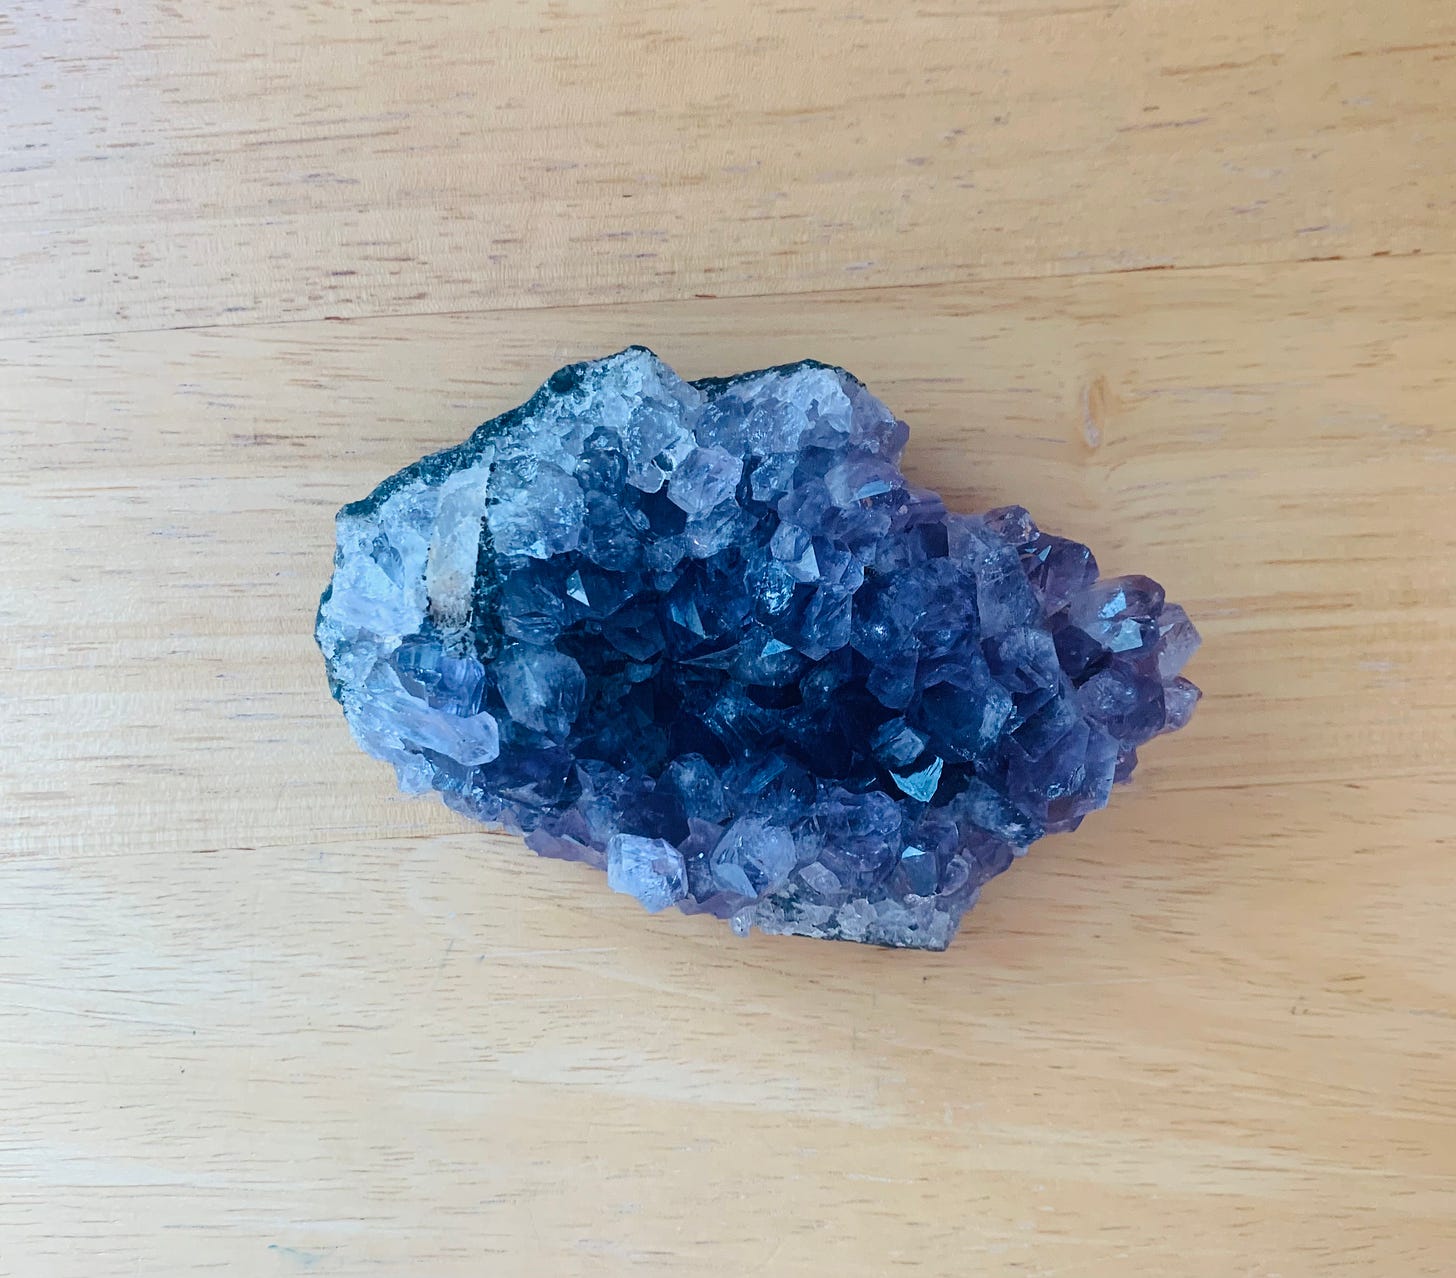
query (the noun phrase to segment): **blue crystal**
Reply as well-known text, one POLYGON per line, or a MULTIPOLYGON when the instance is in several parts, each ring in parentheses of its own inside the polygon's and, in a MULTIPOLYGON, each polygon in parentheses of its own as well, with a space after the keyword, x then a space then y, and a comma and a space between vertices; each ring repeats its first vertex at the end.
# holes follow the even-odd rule
POLYGON ((925 802, 932 800, 938 789, 944 766, 944 760, 938 757, 932 757, 922 766, 904 772, 892 771, 891 775, 899 789, 912 798, 925 802))
POLYGON ((933 896, 939 884, 939 872, 934 855, 921 846, 911 845, 902 850, 899 863, 907 892, 924 897, 933 896))
POLYGON ((709 861, 715 881, 723 890, 745 899, 758 900, 786 884, 795 867, 796 857, 794 842, 787 830, 754 817, 744 817, 734 822, 724 833, 711 854, 709 861))
POLYGON ((970 516, 949 513, 937 494, 908 484, 897 465, 909 432, 848 372, 811 361, 730 378, 685 382, 642 347, 558 371, 527 404, 483 425, 463 445, 415 463, 339 514, 334 578, 321 603, 316 631, 333 689, 361 746, 394 765, 406 790, 438 789, 455 810, 523 835, 536 852, 604 868, 610 886, 655 911, 674 905, 766 931, 943 949, 984 885, 1045 833, 1072 829, 1130 775, 1145 741, 1188 722, 1200 693, 1180 672, 1200 641, 1186 613, 1145 576, 1102 579, 1088 547, 1041 531, 1021 506, 970 516))
POLYGON ((609 885, 613 890, 634 896, 651 912, 657 912, 681 900, 687 893, 687 871, 681 851, 666 840, 627 834, 616 834, 608 841, 606 865, 609 885))

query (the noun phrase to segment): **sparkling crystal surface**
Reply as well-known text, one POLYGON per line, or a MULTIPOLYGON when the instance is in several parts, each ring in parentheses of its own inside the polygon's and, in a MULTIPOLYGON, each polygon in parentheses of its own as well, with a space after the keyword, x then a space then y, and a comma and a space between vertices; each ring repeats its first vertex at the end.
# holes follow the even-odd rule
POLYGON ((643 347, 559 370, 528 403, 481 426, 462 446, 422 459, 339 513, 334 577, 321 602, 316 630, 333 689, 361 746, 393 764, 406 791, 438 790, 461 813, 523 835, 536 852, 606 869, 609 885, 655 911, 674 905, 770 932, 944 949, 983 885, 1044 834, 1073 829, 1131 774, 1139 745, 1188 721, 1200 693, 1179 673, 1199 642, 1188 616, 1145 576, 1102 579, 1088 547, 1041 531, 1019 506, 975 516, 950 513, 935 493, 909 485, 897 465, 909 431, 848 372, 811 361, 727 378, 685 382, 643 347))

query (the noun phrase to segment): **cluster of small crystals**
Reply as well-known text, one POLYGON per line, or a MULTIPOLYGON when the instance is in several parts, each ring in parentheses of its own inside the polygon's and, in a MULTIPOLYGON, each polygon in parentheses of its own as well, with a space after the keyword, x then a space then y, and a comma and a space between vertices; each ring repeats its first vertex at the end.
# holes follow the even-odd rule
POLYGON ((605 868, 610 886, 655 911, 673 905, 730 919, 734 928, 943 949, 984 884, 1043 834, 1072 829, 1131 773, 1140 744, 1186 723, 1200 693, 1178 673, 1199 642, 1187 616, 1144 576, 1102 580, 1086 546, 1041 532, 1019 506, 976 517, 949 513, 937 494, 908 484, 897 464, 909 432, 849 373, 813 362, 689 384, 641 347, 559 371, 527 404, 483 426, 462 446, 420 461, 339 514, 336 570, 316 628, 335 692, 363 748, 394 764, 407 791, 439 790, 454 809, 522 835, 536 852, 605 868))

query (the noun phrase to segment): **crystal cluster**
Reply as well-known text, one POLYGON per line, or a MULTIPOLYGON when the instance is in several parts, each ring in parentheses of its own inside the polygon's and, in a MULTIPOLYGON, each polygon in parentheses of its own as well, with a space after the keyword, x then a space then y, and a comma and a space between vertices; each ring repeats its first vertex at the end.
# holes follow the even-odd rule
POLYGON ((811 361, 727 378, 685 382, 643 347, 559 370, 528 403, 481 426, 464 444, 411 465, 338 515, 335 572, 316 622, 333 689, 361 746, 393 764, 406 791, 439 790, 459 812, 519 834, 540 854, 589 862, 649 910, 708 911, 747 929, 932 949, 944 948, 984 883, 1044 834, 1072 829, 1133 771, 1138 746, 1187 722, 1200 693, 1178 673, 1199 642, 1187 615, 1145 576, 1102 579, 1086 546, 1039 530, 1019 506, 975 517, 950 513, 936 493, 908 484, 897 465, 909 430, 846 371, 811 361))

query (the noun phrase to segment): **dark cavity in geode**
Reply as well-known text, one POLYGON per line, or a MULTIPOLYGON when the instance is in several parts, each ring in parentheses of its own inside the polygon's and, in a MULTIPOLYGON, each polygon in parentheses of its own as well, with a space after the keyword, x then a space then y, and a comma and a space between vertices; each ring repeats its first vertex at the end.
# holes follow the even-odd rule
POLYGON ((440 790, 448 805, 488 825, 520 833, 539 854, 588 862, 647 908, 710 912, 748 929, 929 949, 945 948, 983 885, 1044 834, 1073 829, 1132 773, 1139 745, 1188 721, 1200 692, 1178 673, 1199 642, 1188 616, 1145 576, 1101 580, 1088 547, 1039 530, 1020 506, 974 516, 949 513, 938 495, 908 483, 897 465, 909 431, 847 371, 811 361, 726 378, 684 382, 643 347, 559 370, 526 404, 482 425, 463 445, 416 462, 338 514, 335 571, 316 624, 333 691, 362 747, 393 764, 406 791, 440 790))

